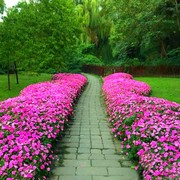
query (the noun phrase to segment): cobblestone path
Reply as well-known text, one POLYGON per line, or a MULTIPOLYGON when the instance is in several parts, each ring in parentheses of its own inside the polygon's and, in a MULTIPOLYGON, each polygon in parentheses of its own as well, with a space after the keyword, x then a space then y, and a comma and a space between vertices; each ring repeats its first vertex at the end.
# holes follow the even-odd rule
POLYGON ((69 129, 67 129, 66 133, 62 141, 58 142, 56 151, 57 155, 56 154, 57 161, 63 159, 62 164, 55 164, 56 166, 52 171, 53 175, 49 180, 138 180, 138 175, 136 171, 130 167, 133 165, 131 163, 122 152, 120 148, 120 142, 114 139, 111 133, 111 130, 108 126, 108 121, 105 112, 104 106, 101 97, 101 84, 99 78, 95 76, 91 75, 87 75, 89 82, 85 90, 79 100, 75 110, 74 120, 72 121, 69 129))

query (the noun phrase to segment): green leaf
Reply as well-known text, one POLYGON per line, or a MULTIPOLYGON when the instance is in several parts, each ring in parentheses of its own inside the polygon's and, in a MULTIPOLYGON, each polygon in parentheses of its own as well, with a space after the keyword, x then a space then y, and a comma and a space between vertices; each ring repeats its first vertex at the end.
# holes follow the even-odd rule
POLYGON ((136 118, 136 115, 134 115, 130 117, 125 119, 124 122, 124 124, 128 125, 126 126, 131 126, 136 118))

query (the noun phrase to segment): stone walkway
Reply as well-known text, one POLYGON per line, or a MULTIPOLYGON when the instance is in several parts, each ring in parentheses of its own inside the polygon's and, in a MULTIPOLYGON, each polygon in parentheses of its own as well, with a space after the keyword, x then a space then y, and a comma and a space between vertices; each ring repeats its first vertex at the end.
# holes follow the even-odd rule
POLYGON ((138 180, 138 176, 136 171, 131 168, 132 164, 125 156, 120 148, 120 144, 117 140, 113 139, 110 128, 108 126, 108 121, 106 116, 105 111, 101 97, 101 84, 99 81, 98 77, 91 75, 87 75, 89 83, 79 100, 75 110, 74 120, 72 121, 69 129, 67 129, 65 136, 62 141, 58 142, 56 150, 57 155, 56 156, 55 168, 53 170, 53 175, 49 180, 138 180))

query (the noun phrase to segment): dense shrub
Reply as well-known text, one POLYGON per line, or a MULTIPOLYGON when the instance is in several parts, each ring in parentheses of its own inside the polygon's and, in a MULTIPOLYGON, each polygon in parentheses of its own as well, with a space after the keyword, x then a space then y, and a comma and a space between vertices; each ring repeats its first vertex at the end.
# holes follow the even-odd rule
POLYGON ((137 162, 136 169, 143 169, 143 176, 145 180, 151 180, 153 179, 160 180, 164 178, 177 179, 180 177, 180 128, 179 124, 180 120, 180 104, 159 98, 145 97, 150 93, 151 89, 147 84, 138 81, 132 80, 130 75, 117 73, 104 78, 103 93, 105 97, 105 101, 107 106, 107 111, 109 115, 109 120, 112 125, 112 132, 122 140, 122 146, 129 157, 137 162))
POLYGON ((72 106, 74 101, 80 93, 86 82, 86 78, 84 76, 76 74, 59 74, 53 76, 53 81, 35 84, 29 86, 22 90, 20 96, 0 102, 0 175, 2 180, 37 179, 46 179, 46 175, 50 169, 50 165, 53 158, 51 149, 53 140, 55 139, 60 132, 64 130, 64 126, 68 119, 68 118, 73 112, 72 106))

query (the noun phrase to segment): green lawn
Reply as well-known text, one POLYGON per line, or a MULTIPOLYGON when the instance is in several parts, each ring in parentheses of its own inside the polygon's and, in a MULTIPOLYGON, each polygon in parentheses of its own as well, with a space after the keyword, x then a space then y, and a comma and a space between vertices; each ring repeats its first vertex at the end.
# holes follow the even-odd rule
POLYGON ((151 86, 152 92, 151 96, 156 97, 164 98, 165 99, 169 99, 167 100, 172 101, 180 103, 180 78, 176 78, 154 77, 135 77, 135 79, 141 81, 145 82, 151 86))
POLYGON ((27 86, 31 84, 33 84, 39 82, 47 81, 51 79, 51 75, 49 74, 40 74, 38 75, 34 73, 22 73, 20 74, 19 75, 19 84, 16 84, 16 80, 15 75, 12 74, 10 77, 11 83, 11 89, 9 92, 8 88, 7 79, 7 75, 0 75, 0 101, 4 100, 8 98, 18 96, 21 90, 27 86))
MULTIPOLYGON (((158 97, 166 99, 180 103, 180 78, 168 78, 150 77, 135 77, 135 79, 141 81, 145 82, 151 86, 152 90, 152 95, 150 96, 157 97, 158 97)), ((11 89, 12 90, 8 91, 7 80, 7 75, 0 75, 0 101, 4 100, 8 98, 18 96, 21 90, 25 87, 31 84, 33 84, 39 82, 47 81, 51 79, 51 75, 49 74, 42 74, 38 75, 34 74, 21 74, 23 73, 19 74, 19 84, 16 84, 15 75, 11 75, 11 89)))

